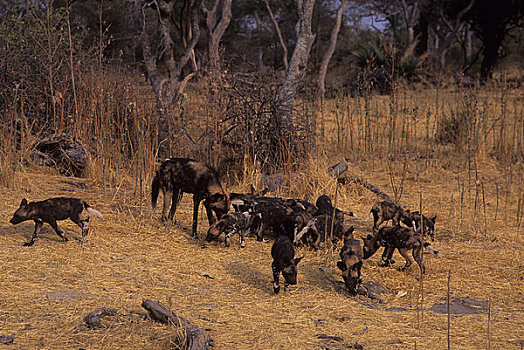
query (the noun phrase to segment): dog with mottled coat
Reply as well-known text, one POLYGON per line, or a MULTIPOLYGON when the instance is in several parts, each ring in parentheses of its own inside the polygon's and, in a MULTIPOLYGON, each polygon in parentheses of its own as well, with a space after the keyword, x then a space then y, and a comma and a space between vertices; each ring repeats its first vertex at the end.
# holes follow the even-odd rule
POLYGON ((250 213, 246 212, 242 213, 238 212, 234 212, 223 215, 221 219, 210 226, 206 237, 206 241, 211 241, 215 240, 223 233, 225 233, 225 246, 228 247, 230 246, 230 239, 234 234, 238 233, 240 237, 240 247, 243 248, 245 247, 245 234, 250 225, 252 217, 250 213))
POLYGON ((340 261, 337 262, 337 267, 342 271, 342 275, 345 284, 351 294, 356 295, 359 286, 361 282, 361 272, 363 253, 361 244, 359 240, 354 239, 353 234, 354 229, 351 225, 344 234, 344 244, 340 252, 340 261))
POLYGON ((284 290, 288 290, 290 285, 297 285, 297 265, 303 257, 295 258, 294 246, 291 237, 293 236, 294 224, 292 220, 287 220, 279 226, 277 230, 278 235, 272 247, 271 252, 273 259, 272 266, 271 264, 273 275, 273 285, 274 293, 278 294, 280 290, 279 277, 281 272, 284 277, 285 282, 284 285, 284 290))
POLYGON ((230 200, 220 181, 218 173, 215 169, 208 164, 191 159, 185 158, 170 158, 162 162, 152 182, 151 198, 153 210, 155 209, 160 190, 163 194, 163 207, 161 220, 164 224, 173 219, 178 204, 182 197, 183 193, 193 193, 193 214, 192 233, 193 237, 197 237, 198 208, 201 201, 204 201, 204 205, 210 226, 216 221, 214 214, 219 219, 229 211, 230 205, 230 200), (171 202, 171 207, 167 216, 166 213, 171 202))
POLYGON ((363 258, 367 259, 373 255, 380 247, 385 247, 382 258, 385 265, 391 264, 388 260, 396 248, 405 259, 406 263, 398 269, 402 271, 409 267, 414 262, 409 255, 409 250, 412 250, 412 255, 423 273, 426 271, 422 259, 422 247, 439 257, 442 256, 441 253, 434 249, 429 243, 425 242, 422 236, 413 230, 409 228, 398 226, 384 226, 372 235, 363 238, 364 245, 363 250, 363 258))
POLYGON ((84 209, 91 214, 103 219, 102 214, 87 204, 85 200, 74 198, 58 197, 49 199, 42 201, 32 202, 28 203, 24 197, 9 223, 16 224, 32 219, 35 223, 35 229, 30 241, 24 244, 24 246, 32 246, 37 239, 39 233, 44 222, 50 224, 53 228, 58 236, 64 241, 69 241, 63 231, 58 227, 57 222, 69 218, 82 229, 82 243, 88 232, 89 217, 84 219, 80 216, 84 209))

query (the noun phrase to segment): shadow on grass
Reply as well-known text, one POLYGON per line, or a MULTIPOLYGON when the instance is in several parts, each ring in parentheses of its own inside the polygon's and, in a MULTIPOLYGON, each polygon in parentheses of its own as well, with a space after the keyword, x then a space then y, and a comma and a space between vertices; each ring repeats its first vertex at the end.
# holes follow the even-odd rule
POLYGON ((244 283, 252 286, 258 289, 266 294, 274 295, 272 288, 271 266, 270 265, 272 261, 268 260, 267 273, 264 273, 241 261, 231 262, 227 268, 228 274, 244 283))

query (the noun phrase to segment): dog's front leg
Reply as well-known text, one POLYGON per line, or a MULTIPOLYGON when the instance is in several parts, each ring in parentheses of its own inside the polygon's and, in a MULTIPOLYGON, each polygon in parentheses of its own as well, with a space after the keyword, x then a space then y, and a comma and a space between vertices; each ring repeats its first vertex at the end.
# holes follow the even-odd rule
POLYGON ((273 285, 274 293, 277 294, 278 294, 280 290, 279 281, 280 270, 276 267, 274 260, 272 264, 273 278, 273 285))
POLYGON ((32 246, 37 239, 37 236, 43 224, 43 221, 40 219, 35 219, 35 229, 31 239, 29 242, 24 243, 24 246, 32 246))
POLYGON ((240 238, 240 246, 241 248, 245 248, 245 229, 241 229, 237 232, 239 232, 240 238))
POLYGON ((193 215, 192 232, 192 236, 193 238, 197 238, 198 215, 198 211, 201 200, 201 198, 200 198, 195 194, 193 198, 193 205, 194 203, 193 211, 193 215))
POLYGON ((382 261, 383 265, 381 266, 390 266, 396 262, 392 259, 392 258, 395 248, 390 247, 386 246, 382 255, 382 261))

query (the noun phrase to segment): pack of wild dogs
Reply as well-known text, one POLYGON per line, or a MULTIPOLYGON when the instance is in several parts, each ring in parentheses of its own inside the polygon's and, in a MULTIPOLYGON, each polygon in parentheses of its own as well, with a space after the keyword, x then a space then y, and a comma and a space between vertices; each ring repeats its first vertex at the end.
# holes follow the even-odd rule
MULTIPOLYGON (((422 257, 424 248, 438 256, 442 256, 425 240, 425 236, 434 239, 436 216, 429 218, 417 212, 411 212, 395 203, 384 201, 375 203, 365 221, 373 217, 373 234, 355 240, 353 226, 346 227, 344 223, 346 216, 357 218, 355 214, 335 208, 328 195, 321 195, 314 204, 302 199, 287 199, 266 196, 267 190, 257 192, 252 188, 250 193, 227 193, 222 185, 217 171, 205 163, 186 158, 169 158, 162 162, 152 181, 151 195, 152 207, 156 207, 160 192, 163 198, 161 220, 165 224, 173 220, 178 205, 184 192, 193 194, 193 209, 192 236, 197 238, 198 210, 202 200, 209 222, 209 228, 205 239, 209 242, 218 241, 220 236, 224 235, 224 245, 229 248, 233 236, 238 234, 241 248, 245 247, 245 239, 247 235, 255 236, 258 241, 275 238, 271 249, 274 293, 280 292, 279 277, 281 273, 284 278, 284 290, 297 283, 297 266, 303 257, 295 258, 295 247, 308 246, 315 250, 330 247, 337 249, 338 240, 344 241, 339 253, 341 258, 337 263, 348 291, 353 295, 357 293, 361 282, 362 261, 372 256, 380 247, 384 247, 382 266, 394 265, 393 254, 396 248, 406 261, 400 270, 408 268, 415 260, 423 274, 425 270, 422 257), (393 222, 392 226, 379 226, 389 220, 393 222)), ((60 197, 29 203, 24 198, 10 221, 14 225, 27 220, 35 221, 35 229, 30 241, 23 246, 33 246, 44 222, 49 224, 63 241, 68 240, 64 232, 58 228, 57 221, 69 218, 81 228, 82 243, 88 233, 89 217, 85 217, 84 208, 87 213, 102 218, 102 214, 90 206, 82 199, 60 197)))

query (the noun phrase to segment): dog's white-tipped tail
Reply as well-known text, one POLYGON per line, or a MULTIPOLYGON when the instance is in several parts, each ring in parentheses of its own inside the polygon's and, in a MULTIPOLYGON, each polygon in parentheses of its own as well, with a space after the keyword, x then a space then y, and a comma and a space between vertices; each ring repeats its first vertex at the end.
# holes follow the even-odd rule
POLYGON ((305 227, 299 232, 295 234, 295 237, 293 243, 295 244, 302 238, 304 234, 306 234, 310 227, 314 225, 315 223, 315 221, 313 220, 309 220, 305 227))
POLYGON ((442 257, 442 255, 439 251, 434 249, 429 243, 424 243, 424 248, 425 248, 429 251, 434 254, 438 257, 442 257))
POLYGON ((97 216, 98 218, 103 219, 103 215, 98 211, 94 209, 91 207, 87 207, 86 210, 93 215, 97 216))

